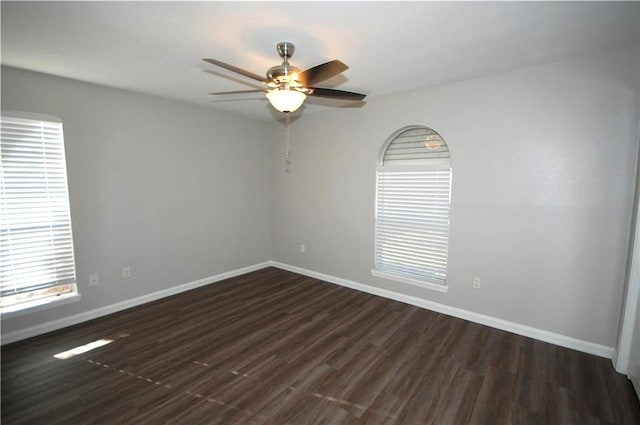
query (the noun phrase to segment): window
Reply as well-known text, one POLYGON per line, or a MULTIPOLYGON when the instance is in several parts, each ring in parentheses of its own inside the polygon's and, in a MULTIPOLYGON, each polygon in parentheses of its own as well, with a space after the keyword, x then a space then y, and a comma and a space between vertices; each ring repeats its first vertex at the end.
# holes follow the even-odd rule
POLYGON ((62 123, 54 117, 8 112, 2 111, 0 121, 0 302, 1 312, 5 314, 36 307, 53 302, 78 298, 77 291, 67 182, 62 123))
POLYGON ((421 126, 411 126, 400 129, 389 138, 381 150, 377 172, 377 186, 375 226, 375 267, 371 273, 376 276, 446 292, 451 176, 450 156, 448 146, 440 135, 432 129, 421 126))

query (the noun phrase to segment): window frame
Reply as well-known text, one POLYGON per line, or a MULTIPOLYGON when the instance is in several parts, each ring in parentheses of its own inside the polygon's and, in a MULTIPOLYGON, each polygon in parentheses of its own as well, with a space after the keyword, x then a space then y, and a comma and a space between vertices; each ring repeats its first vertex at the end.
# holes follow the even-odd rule
MULTIPOLYGON (((56 276, 55 284, 42 283, 38 285, 33 285, 33 289, 0 296, 0 314, 3 319, 19 316, 24 314, 78 301, 82 298, 78 291, 75 255, 73 240, 69 195, 68 170, 66 162, 65 143, 62 120, 56 117, 48 115, 21 112, 2 109, 0 113, 2 119, 0 126, 10 126, 9 121, 13 120, 16 129, 12 133, 5 133, 3 128, 0 144, 5 143, 12 145, 18 157, 33 156, 29 151, 33 152, 33 149, 45 149, 46 144, 53 145, 53 152, 48 147, 44 154, 59 155, 58 159, 53 159, 55 173, 57 173, 57 191, 51 192, 49 188, 45 189, 46 193, 57 193, 55 205, 44 211, 47 217, 39 223, 50 223, 49 227, 53 225, 53 216, 57 216, 56 222, 66 221, 61 229, 63 236, 59 234, 58 225, 49 229, 59 235, 45 246, 44 251, 35 251, 42 256, 44 252, 53 256, 53 264, 57 263, 55 259, 61 252, 70 257, 70 266, 65 267, 67 277, 62 280, 52 266, 47 266, 48 273, 56 276), (40 122, 42 127, 56 126, 54 138, 41 139, 30 146, 20 145, 18 133, 25 131, 25 139, 30 136, 27 121, 40 122), (62 242, 68 247, 62 250, 55 246, 62 242), (64 184, 64 192, 59 190, 64 184)), ((0 177, 0 195, 2 203, 11 202, 4 191, 12 188, 22 191, 24 186, 16 185, 4 177, 11 176, 12 171, 5 172, 3 167, 0 177)), ((9 244, 5 247, 6 252, 15 254, 15 249, 11 245, 11 238, 8 233, 0 238, 1 242, 9 244)), ((2 213, 2 219, 10 220, 12 214, 16 214, 5 203, 2 213)), ((2 228, 11 233, 16 226, 25 226, 23 221, 21 225, 18 218, 18 224, 11 225, 9 221, 2 224, 2 228)), ((37 171, 26 175, 24 179, 35 178, 40 178, 37 171)), ((43 160, 41 170, 51 166, 51 162, 43 160)), ((29 208, 22 205, 12 207, 20 210, 27 208, 25 215, 29 213, 29 208)), ((38 190, 47 185, 40 180, 35 181, 42 186, 35 186, 38 190)), ((47 183, 50 175, 45 172, 42 177, 47 183)), ((42 212, 42 205, 30 207, 42 212)), ((7 166, 11 170, 15 173, 15 167, 7 166)), ((33 231, 29 232, 27 227, 27 234, 33 235, 33 231)), ((44 130, 39 130, 41 138, 44 130)), ((6 286, 10 279, 4 282, 6 286)), ((39 246, 43 246, 40 241, 39 246)))
POLYGON ((449 251, 451 213, 450 207, 451 203, 452 171, 450 152, 446 159, 430 159, 428 163, 417 161, 407 160, 405 164, 394 163, 385 165, 384 160, 389 146, 402 134, 413 129, 425 129, 438 135, 449 150, 449 146, 439 133, 429 127, 422 125, 409 125, 394 131, 383 144, 378 155, 376 173, 374 232, 374 266, 371 272, 372 276, 412 285, 444 293, 448 292, 448 269, 449 263, 448 259, 449 251), (417 171, 444 170, 446 167, 449 171, 448 185, 448 212, 446 261, 444 283, 437 283, 427 278, 420 278, 399 272, 386 270, 378 261, 378 248, 380 239, 379 232, 379 218, 380 178, 382 172, 404 171, 408 172, 417 171))

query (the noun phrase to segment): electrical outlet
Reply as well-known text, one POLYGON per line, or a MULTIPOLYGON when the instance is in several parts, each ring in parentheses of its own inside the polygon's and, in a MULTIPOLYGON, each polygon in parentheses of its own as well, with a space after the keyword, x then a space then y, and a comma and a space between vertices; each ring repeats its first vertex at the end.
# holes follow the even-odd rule
POLYGON ((306 250, 306 248, 304 244, 301 244, 300 247, 300 253, 305 254, 306 250))
POLYGON ((131 271, 130 266, 127 266, 122 269, 122 277, 125 279, 129 279, 131 276, 131 271))
POLYGON ((94 273, 89 275, 89 285, 91 286, 95 286, 99 285, 99 280, 98 273, 94 273))
POLYGON ((480 289, 481 285, 481 278, 474 275, 472 283, 472 287, 475 289, 480 289))

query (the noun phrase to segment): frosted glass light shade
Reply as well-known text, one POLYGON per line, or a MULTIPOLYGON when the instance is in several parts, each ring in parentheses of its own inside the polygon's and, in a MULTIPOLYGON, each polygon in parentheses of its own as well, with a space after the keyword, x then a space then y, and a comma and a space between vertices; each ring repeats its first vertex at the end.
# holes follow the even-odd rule
POLYGON ((272 106, 281 112, 292 112, 298 109, 307 97, 304 93, 294 90, 283 90, 275 89, 267 92, 266 96, 272 106))

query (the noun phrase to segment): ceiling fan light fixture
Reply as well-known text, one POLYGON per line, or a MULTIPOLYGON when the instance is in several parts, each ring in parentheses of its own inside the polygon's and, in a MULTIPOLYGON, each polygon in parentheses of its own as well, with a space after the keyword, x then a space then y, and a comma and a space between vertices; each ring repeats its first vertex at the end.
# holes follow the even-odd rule
POLYGON ((282 90, 278 89, 267 91, 266 97, 274 108, 281 112, 295 112, 302 104, 306 98, 306 94, 300 91, 287 89, 282 90))

